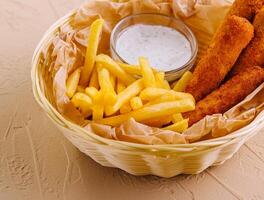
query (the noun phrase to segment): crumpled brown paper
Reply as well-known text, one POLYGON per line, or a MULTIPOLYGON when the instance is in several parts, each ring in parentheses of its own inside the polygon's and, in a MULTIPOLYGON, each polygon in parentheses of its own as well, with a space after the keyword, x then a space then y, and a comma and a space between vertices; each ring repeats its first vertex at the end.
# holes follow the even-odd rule
POLYGON ((141 13, 160 13, 171 16, 179 17, 192 29, 198 40, 199 46, 199 57, 204 53, 214 33, 230 7, 230 2, 222 0, 161 0, 121 0, 113 2, 106 0, 95 0, 84 4, 71 19, 70 24, 63 25, 60 30, 46 50, 43 53, 44 60, 43 69, 43 76, 45 76, 45 95, 64 117, 82 126, 89 131, 105 138, 144 144, 182 144, 196 141, 206 137, 219 137, 230 133, 248 124, 255 118, 257 114, 264 111, 264 83, 258 88, 242 102, 227 112, 223 115, 219 114, 208 116, 190 128, 182 134, 171 131, 166 131, 141 124, 132 119, 125 122, 119 127, 115 128, 98 124, 85 120, 79 111, 74 108, 66 94, 66 81, 69 73, 78 67, 82 66, 89 33, 89 27, 94 20, 98 18, 105 18, 105 24, 99 48, 99 53, 109 53, 109 40, 111 31, 117 22, 124 17, 132 14, 141 13))

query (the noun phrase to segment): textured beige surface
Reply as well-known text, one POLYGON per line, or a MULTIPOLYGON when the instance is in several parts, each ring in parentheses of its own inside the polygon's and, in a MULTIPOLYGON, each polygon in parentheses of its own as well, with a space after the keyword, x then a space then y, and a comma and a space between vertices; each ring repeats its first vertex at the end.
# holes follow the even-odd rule
POLYGON ((62 136, 44 114, 34 100, 31 92, 30 67, 31 58, 34 48, 46 29, 57 19, 82 2, 82 0, 0 0, 0 107, 0 200, 36 200, 40 199, 51 200, 63 199, 72 200, 94 200, 109 199, 122 200, 126 199, 151 200, 169 199, 167 200, 183 199, 264 199, 264 130, 242 147, 240 151, 230 160, 221 166, 212 168, 199 175, 188 176, 184 175, 169 179, 161 179, 153 176, 145 177, 134 177, 116 169, 103 168, 81 153, 62 136))

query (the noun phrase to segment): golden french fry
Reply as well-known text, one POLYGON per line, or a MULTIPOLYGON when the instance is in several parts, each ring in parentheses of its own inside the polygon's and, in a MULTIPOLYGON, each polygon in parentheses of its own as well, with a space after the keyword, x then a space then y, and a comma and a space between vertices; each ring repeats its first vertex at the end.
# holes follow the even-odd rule
POLYGON ((155 94, 151 95, 151 93, 148 93, 146 97, 147 98, 152 99, 150 98, 155 99, 147 103, 146 105, 152 105, 165 102, 178 100, 185 99, 189 99, 195 103, 195 100, 192 95, 188 93, 178 92, 177 92, 173 90, 165 90, 161 91, 160 90, 160 95, 163 91, 167 91, 166 93, 164 92, 164 94, 157 98, 155 98, 155 94))
POLYGON ((110 80, 113 87, 114 88, 116 88, 116 77, 114 77, 114 76, 110 74, 110 80))
POLYGON ((119 79, 117 82, 117 87, 116 85, 117 89, 116 89, 118 94, 122 92, 124 90, 125 90, 126 87, 125 86, 119 79))
POLYGON ((116 103, 112 106, 107 106, 105 112, 106 110, 106 116, 109 116, 117 112, 125 103, 129 102, 129 100, 139 94, 144 87, 143 80, 141 79, 139 79, 127 87, 127 88, 117 95, 117 99, 116 103))
POLYGON ((100 65, 98 65, 98 77, 99 85, 102 90, 109 90, 114 91, 114 89, 110 79, 110 75, 109 71, 105 68, 104 68, 100 65))
POLYGON ((97 96, 99 92, 96 88, 92 87, 88 87, 85 89, 85 93, 89 96, 94 100, 96 96, 96 94, 97 96))
POLYGON ((149 102, 145 104, 146 106, 153 105, 161 103, 173 101, 177 100, 173 95, 169 94, 165 94, 160 97, 156 99, 153 99, 155 100, 149 102))
POLYGON ((103 29, 104 21, 103 19, 98 19, 94 21, 90 27, 90 31, 88 41, 88 46, 86 52, 84 68, 82 71, 81 76, 81 81, 80 79, 81 85, 85 86, 88 85, 91 74, 94 68, 95 58, 97 53, 100 37, 101 34, 103 29))
POLYGON ((143 107, 143 103, 140 97, 133 97, 130 101, 130 105, 133 110, 137 110, 143 107))
POLYGON ((92 108, 92 99, 87 95, 83 93, 76 93, 71 100, 72 103, 75 107, 80 109, 83 114, 88 115, 90 112, 92 108))
MULTIPOLYGON (((141 71, 141 67, 136 65, 132 65, 124 63, 118 62, 119 66, 123 68, 126 72, 132 75, 142 76, 140 75, 142 75, 141 71)), ((153 68, 152 69, 153 72, 157 72, 157 70, 153 68)))
POLYGON ((185 100, 181 100, 163 103, 158 104, 149 106, 145 106, 138 110, 125 114, 111 117, 102 119, 96 121, 99 123, 112 126, 118 126, 125 121, 126 121, 131 118, 133 118, 137 121, 139 122, 155 118, 162 118, 162 117, 174 114, 174 113, 187 112, 195 109, 195 105, 193 101, 189 99, 183 99, 185 100))
POLYGON ((165 73, 163 72, 158 72, 154 74, 156 82, 156 86, 159 88, 164 88, 165 73))
POLYGON ((192 78, 193 75, 192 74, 190 71, 188 71, 184 73, 180 80, 177 81, 177 82, 173 88, 173 90, 177 91, 178 92, 184 92, 187 85, 192 78))
POLYGON ((96 67, 95 69, 94 67, 91 77, 89 84, 89 87, 93 87, 97 89, 99 89, 98 75, 96 67))
POLYGON ((102 105, 96 104, 93 106, 93 110, 92 119, 94 120, 98 120, 103 119, 104 111, 104 107, 102 105))
POLYGON ((68 97, 71 98, 72 98, 76 91, 78 86, 79 80, 80 79, 81 69, 79 68, 75 70, 68 78, 66 82, 66 92, 68 97))
POLYGON ((170 124, 172 120, 172 116, 170 114, 169 116, 165 116, 161 118, 160 117, 158 118, 146 120, 141 122, 142 123, 149 126, 154 127, 162 128, 164 126, 170 124))
MULTIPOLYGON (((78 95, 73 99, 71 100, 73 104, 76 108, 79 108, 79 110, 84 117, 87 118, 91 116, 92 114, 92 112, 90 104, 91 103, 89 99, 85 98, 87 97, 82 98, 82 95, 78 95), (88 102, 89 106, 90 107, 85 106, 88 102), (81 106, 76 106, 78 105, 83 105, 81 106), (80 99, 84 99, 85 100, 80 100, 80 99), (84 102, 84 106, 83 104, 84 102)), ((77 93, 84 93, 84 88, 82 86, 78 86, 77 89, 77 93)))
POLYGON ((140 57, 139 60, 139 64, 140 62, 142 76, 144 81, 145 87, 154 87, 156 86, 156 82, 154 74, 147 59, 143 57, 140 57))
POLYGON ((110 74, 108 70, 107 69, 100 66, 98 66, 98 79, 101 90, 104 96, 105 101, 105 105, 111 105, 115 104, 116 100, 117 100, 117 96, 114 89, 110 79, 110 74))
POLYGON ((130 105, 128 104, 130 103, 127 103, 123 105, 122 106, 120 109, 120 113, 122 114, 125 114, 131 112, 132 109, 130 105))
POLYGON ((158 98, 162 96, 163 95, 168 93, 168 90, 159 88, 151 87, 149 87, 145 89, 140 93, 140 98, 144 101, 150 101, 158 98))
POLYGON ((184 120, 184 119, 181 113, 177 113, 173 115, 172 116, 172 121, 174 124, 183 120, 184 120))
POLYGON ((124 71, 124 69, 119 66, 112 58, 106 55, 102 54, 101 54, 96 57, 96 62, 102 64, 102 66, 108 69, 111 73, 111 74, 115 76, 119 79, 125 84, 128 85, 134 82, 136 79, 132 76, 124 71))
POLYGON ((168 126, 162 129, 165 130, 169 130, 174 131, 180 133, 181 133, 188 129, 188 119, 184 119, 184 120, 178 122, 172 125, 168 126))
POLYGON ((192 100, 195 105, 195 100, 193 96, 191 94, 182 92, 177 92, 173 90, 169 90, 167 94, 172 96, 172 98, 173 96, 175 100, 180 99, 188 99, 192 100))
POLYGON ((141 70, 140 66, 126 64, 124 63, 118 62, 118 65, 122 68, 128 73, 134 75, 140 75, 141 77, 141 70))
POLYGON ((169 90, 171 89, 170 85, 166 79, 165 81, 165 72, 156 72, 155 74, 156 86, 159 88, 161 88, 169 90))
POLYGON ((77 92, 84 93, 85 93, 85 88, 82 86, 78 85, 77 88, 77 92))
POLYGON ((94 97, 94 101, 92 102, 94 102, 92 107, 93 115, 93 120, 99 120, 103 119, 104 113, 104 95, 102 91, 99 91, 94 97))
POLYGON ((71 100, 71 101, 75 107, 78 107, 91 108, 92 104, 92 99, 87 95, 83 93, 76 93, 71 100))

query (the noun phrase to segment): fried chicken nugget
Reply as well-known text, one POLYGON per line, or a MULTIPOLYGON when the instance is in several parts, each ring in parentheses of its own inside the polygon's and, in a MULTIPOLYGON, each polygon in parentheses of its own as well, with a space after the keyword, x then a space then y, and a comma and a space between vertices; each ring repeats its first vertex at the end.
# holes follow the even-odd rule
POLYGON ((186 92, 192 94, 197 101, 201 100, 204 97, 218 87, 224 79, 227 74, 235 63, 241 52, 248 44, 252 38, 254 33, 254 29, 252 25, 249 21, 244 18, 239 17, 235 16, 229 16, 224 22, 214 37, 207 51, 198 63, 193 73, 193 77, 189 83, 186 88, 186 92))
POLYGON ((218 113, 223 113, 225 112, 244 99, 248 95, 257 88, 260 84, 264 82, 264 70, 260 67, 254 66, 256 67, 251 67, 246 69, 246 70, 241 72, 233 77, 219 88, 210 94, 205 98, 197 103, 195 110, 184 114, 184 118, 189 118, 189 126, 190 126, 204 118, 206 115, 210 115, 218 113))
POLYGON ((241 17, 243 17, 247 19, 252 22, 255 15, 264 5, 264 0, 236 0, 233 4, 227 16, 235 15, 241 17))
POLYGON ((240 72, 252 66, 263 66, 264 64, 264 6, 256 15, 254 21, 253 20, 254 32, 254 37, 246 48, 241 54, 238 60, 233 68, 231 72, 231 76, 240 72))

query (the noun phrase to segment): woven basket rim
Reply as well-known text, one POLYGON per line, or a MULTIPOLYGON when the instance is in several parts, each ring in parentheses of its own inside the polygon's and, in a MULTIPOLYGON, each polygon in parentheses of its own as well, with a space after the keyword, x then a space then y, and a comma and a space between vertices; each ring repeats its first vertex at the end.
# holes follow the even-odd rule
POLYGON ((258 116, 249 124, 225 136, 217 138, 196 142, 192 143, 182 144, 166 144, 152 145, 135 143, 115 140, 102 137, 93 133, 91 133, 82 127, 68 120, 54 108, 45 96, 40 87, 38 64, 39 59, 42 47, 47 45, 47 40, 50 41, 52 37, 58 30, 62 25, 69 22, 70 18, 76 13, 77 9, 74 9, 64 16, 55 22, 44 34, 42 38, 38 44, 34 52, 32 59, 31 70, 31 74, 33 94, 35 99, 52 121, 56 124, 68 129, 74 130, 75 134, 79 131, 87 135, 92 139, 97 142, 114 146, 117 145, 121 147, 127 147, 141 149, 147 149, 166 150, 170 149, 173 150, 176 148, 188 148, 207 147, 211 147, 220 146, 225 144, 239 137, 248 136, 248 134, 253 135, 255 126, 264 126, 264 111, 258 114, 258 116))

